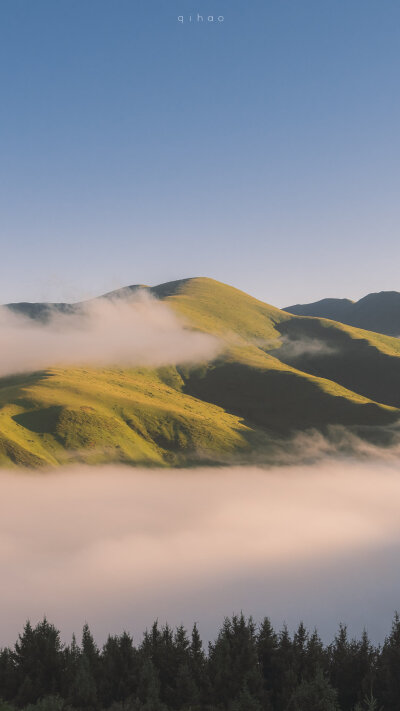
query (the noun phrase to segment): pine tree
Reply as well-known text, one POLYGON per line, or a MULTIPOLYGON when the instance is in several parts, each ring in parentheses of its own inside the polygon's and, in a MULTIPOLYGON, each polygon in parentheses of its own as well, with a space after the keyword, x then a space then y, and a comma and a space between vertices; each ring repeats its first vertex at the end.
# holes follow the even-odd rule
POLYGON ((101 665, 100 692, 102 703, 107 706, 113 702, 126 700, 136 692, 138 680, 137 656, 134 648, 132 639, 130 635, 125 632, 120 636, 109 636, 107 641, 103 648, 101 659, 101 665))
POLYGON ((272 709, 276 704, 276 700, 281 688, 281 683, 278 653, 279 646, 278 637, 273 628, 269 618, 265 617, 258 632, 257 639, 257 651, 260 671, 263 679, 264 691, 264 704, 266 711, 271 707, 272 709))
POLYGON ((339 706, 344 711, 352 711, 359 699, 360 689, 360 682, 357 672, 357 657, 359 645, 355 640, 349 641, 347 633, 347 627, 340 624, 338 633, 335 637, 334 643, 330 646, 329 653, 330 680, 334 688, 337 689, 339 706))
POLYGON ((168 709, 160 699, 160 683, 158 674, 151 659, 147 658, 142 667, 140 674, 138 690, 138 695, 141 702, 143 711, 168 711, 168 709))
POLYGON ((258 699, 253 697, 246 686, 239 694, 235 700, 229 705, 229 711, 264 711, 258 699))
POLYGON ((60 640, 60 632, 45 619, 34 628, 27 622, 22 633, 17 641, 13 655, 19 687, 17 695, 17 704, 24 705, 31 703, 35 703, 38 699, 51 694, 56 695, 61 691, 64 659, 62 646, 60 640))
POLYGON ((377 674, 377 695, 381 704, 387 709, 391 711, 400 711, 400 617, 396 611, 392 624, 391 634, 386 638, 379 658, 377 674))
POLYGON ((10 649, 7 648, 0 650, 0 697, 4 700, 12 700, 16 694, 18 681, 17 680, 17 672, 13 655, 10 649))
POLYGON ((69 699, 70 691, 73 685, 78 668, 81 655, 81 651, 76 641, 75 635, 73 633, 71 644, 65 647, 64 652, 64 670, 61 693, 64 698, 69 699))
POLYGON ((210 697, 210 683, 208 675, 207 662, 203 647, 202 641, 198 629, 197 624, 194 624, 191 635, 191 639, 188 654, 188 664, 192 677, 197 689, 199 697, 199 703, 205 703, 210 697))
POLYGON ((339 711, 337 700, 337 693, 331 686, 321 670, 317 670, 314 678, 310 680, 303 680, 294 692, 287 707, 288 711, 339 711))
POLYGON ((358 690, 358 702, 362 699, 373 698, 373 692, 376 679, 376 673, 377 655, 370 642, 366 631, 364 629, 360 642, 356 643, 355 648, 354 671, 354 680, 358 690))
POLYGON ((303 678, 306 670, 306 658, 308 649, 309 637, 308 633, 302 621, 300 623, 293 637, 292 645, 293 667, 299 681, 303 678))
POLYGON ((279 683, 279 687, 275 700, 276 711, 286 711, 287 706, 298 683, 297 671, 295 667, 295 660, 292 641, 286 623, 279 634, 279 638, 277 654, 277 664, 279 683))
POLYGON ((83 627, 82 634, 81 650, 83 655, 85 656, 88 662, 90 668, 94 676, 95 676, 99 666, 99 651, 92 635, 90 631, 89 627, 86 622, 83 627))
POLYGON ((176 679, 176 689, 174 699, 174 706, 178 709, 187 710, 185 709, 190 709, 199 704, 200 700, 200 694, 188 664, 185 662, 179 666, 176 679))
POLYGON ((263 698, 263 682, 258 661, 255 627, 251 617, 247 622, 242 613, 240 616, 233 616, 231 620, 226 619, 215 643, 210 646, 210 655, 209 666, 211 679, 213 687, 213 697, 215 703, 221 703, 226 705, 236 699, 245 687, 256 700, 263 698))
POLYGON ((304 677, 310 679, 314 677, 318 669, 328 672, 328 656, 321 639, 318 634, 317 630, 315 630, 310 636, 307 645, 307 649, 305 661, 304 677))
POLYGON ((87 656, 82 654, 79 659, 75 675, 70 688, 69 699, 70 704, 79 708, 83 707, 87 711, 94 711, 98 708, 97 689, 95 680, 92 673, 89 660, 87 656))

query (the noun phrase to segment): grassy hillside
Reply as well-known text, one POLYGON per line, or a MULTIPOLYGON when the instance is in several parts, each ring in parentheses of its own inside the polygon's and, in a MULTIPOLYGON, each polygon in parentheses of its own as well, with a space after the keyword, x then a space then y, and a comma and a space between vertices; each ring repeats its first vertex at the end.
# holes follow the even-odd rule
POLYGON ((236 417, 211 404, 203 402, 181 392, 183 383, 175 368, 166 368, 155 371, 110 369, 94 370, 76 369, 54 369, 27 377, 2 379, 0 393, 0 460, 3 465, 10 461, 18 464, 36 466, 42 463, 51 464, 66 463, 71 460, 92 463, 107 461, 121 461, 134 464, 159 466, 218 459, 219 454, 249 449, 251 431, 236 417))
MULTIPOLYGON (((224 344, 224 351, 215 361, 194 366, 148 369, 52 368, 42 372, 0 379, 0 466, 31 466, 54 465, 77 461, 92 463, 115 461, 152 466, 178 466, 203 462, 247 461, 258 455, 267 457, 272 441, 281 441, 296 432, 312 428, 327 432, 332 424, 354 428, 384 428, 397 421, 400 414, 400 343, 396 340, 321 319, 297 317, 263 303, 236 289, 209 279, 198 278, 165 284, 151 289, 152 293, 170 305, 185 321, 188 327, 219 335, 224 344)), ((41 304, 20 308, 35 319, 49 313, 41 304)), ((118 292, 118 298, 129 298, 137 286, 118 292)))

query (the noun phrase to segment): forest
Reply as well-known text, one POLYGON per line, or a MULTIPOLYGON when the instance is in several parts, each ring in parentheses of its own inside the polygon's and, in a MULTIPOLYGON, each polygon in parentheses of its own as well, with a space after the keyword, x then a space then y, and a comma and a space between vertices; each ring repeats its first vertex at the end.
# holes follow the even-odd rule
POLYGON ((59 630, 45 618, 35 626, 28 621, 13 648, 5 647, 0 650, 0 711, 142 711, 400 711, 400 616, 396 613, 389 633, 382 645, 374 646, 365 630, 360 639, 350 638, 345 625, 341 625, 331 644, 324 644, 316 630, 308 631, 302 622, 292 635, 286 626, 276 632, 267 616, 259 625, 242 614, 225 619, 213 642, 205 649, 196 623, 190 634, 182 626, 175 628, 155 622, 137 646, 128 632, 109 637, 101 649, 97 645, 88 625, 84 625, 80 642, 73 636, 70 644, 63 644, 59 630))

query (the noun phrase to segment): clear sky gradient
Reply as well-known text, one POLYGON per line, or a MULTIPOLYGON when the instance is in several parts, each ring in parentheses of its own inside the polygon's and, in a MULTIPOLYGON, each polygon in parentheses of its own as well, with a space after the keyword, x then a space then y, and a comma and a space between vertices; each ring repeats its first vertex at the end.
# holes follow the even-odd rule
POLYGON ((400 227, 400 0, 34 0, 0 0, 0 302, 27 300, 76 300, 135 282, 151 284, 202 274, 232 284, 278 307, 330 296, 358 298, 372 291, 399 289, 400 227), (188 16, 223 15, 224 23, 189 23, 188 16))

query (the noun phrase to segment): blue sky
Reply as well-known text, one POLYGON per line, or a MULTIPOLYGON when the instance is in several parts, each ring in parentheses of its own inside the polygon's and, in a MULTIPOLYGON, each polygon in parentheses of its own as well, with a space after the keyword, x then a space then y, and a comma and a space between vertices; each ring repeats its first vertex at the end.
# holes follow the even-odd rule
POLYGON ((396 0, 36 0, 0 0, 0 303, 18 300, 75 300, 131 283, 152 284, 199 274, 228 282, 278 306, 332 296, 358 298, 372 291, 399 289, 400 163, 400 3, 396 0), (224 23, 188 23, 188 15, 224 15, 224 23))

